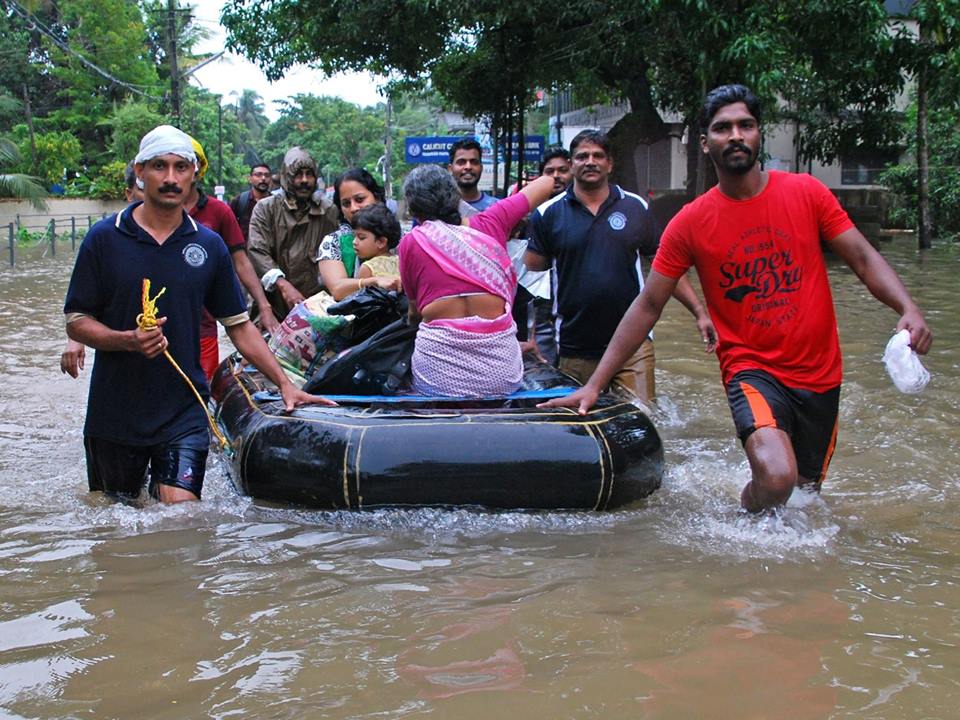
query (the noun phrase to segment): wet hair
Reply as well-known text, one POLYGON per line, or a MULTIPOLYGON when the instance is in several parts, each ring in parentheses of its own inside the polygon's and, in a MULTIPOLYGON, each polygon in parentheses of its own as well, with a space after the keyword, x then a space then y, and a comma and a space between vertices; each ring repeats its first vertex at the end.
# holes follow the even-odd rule
POLYGON ((124 177, 127 190, 134 188, 137 178, 135 168, 135 164, 132 160, 125 166, 124 177))
POLYGON ((476 150, 482 161, 482 148, 478 141, 472 137, 467 137, 457 141, 452 144, 449 150, 449 162, 453 163, 456 153, 461 150, 476 150))
POLYGON ((577 148, 580 144, 587 143, 594 144, 602 148, 607 155, 611 156, 611 146, 608 136, 600 130, 596 129, 588 129, 580 132, 573 138, 570 144, 570 157, 574 155, 577 148))
POLYGON ((377 204, 360 209, 354 216, 350 224, 354 230, 362 228, 372 233, 378 238, 385 238, 389 249, 395 248, 399 243, 401 236, 401 229, 400 224, 393 212, 383 204, 377 204))
POLYGON ((740 102, 744 103, 751 114, 760 126, 761 122, 761 108, 759 100, 750 89, 741 84, 730 84, 719 86, 709 91, 704 100, 700 114, 699 121, 701 133, 705 134, 715 114, 722 108, 728 105, 740 102))
POLYGON ((269 165, 266 163, 260 162, 262 163, 257 163, 250 165, 250 174, 253 174, 257 168, 265 168, 272 176, 272 171, 269 165))
POLYGON ((359 167, 354 167, 345 171, 335 179, 333 185, 334 189, 332 200, 335 207, 340 211, 340 195, 339 190, 342 183, 346 181, 351 181, 359 183, 363 186, 374 196, 378 203, 385 203, 385 193, 383 188, 372 175, 366 169, 359 167))
POLYGON ((558 158, 562 158, 569 163, 571 162, 571 155, 566 149, 560 146, 554 146, 547 149, 544 154, 539 166, 539 174, 543 174, 544 169, 547 163, 553 159, 558 158))
POLYGON ((409 173, 404 182, 403 189, 408 211, 420 221, 439 220, 451 224, 460 225, 461 219, 458 207, 461 199, 461 195, 450 173, 436 164, 418 165, 409 173))

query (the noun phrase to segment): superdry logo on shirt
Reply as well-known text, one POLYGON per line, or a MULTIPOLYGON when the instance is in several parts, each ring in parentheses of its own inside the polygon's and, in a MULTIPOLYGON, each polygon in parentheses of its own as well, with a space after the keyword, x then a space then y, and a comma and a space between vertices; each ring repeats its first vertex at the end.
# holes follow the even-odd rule
POLYGON ((194 243, 190 243, 182 251, 183 257, 186 263, 196 268, 201 267, 206 261, 208 256, 206 251, 201 245, 194 243))
POLYGON ((773 322, 782 323, 796 316, 796 308, 791 307, 791 301, 784 296, 798 291, 802 283, 802 268, 795 261, 789 248, 791 239, 784 231, 766 226, 759 226, 746 231, 727 253, 727 260, 720 265, 721 280, 720 285, 726 299, 741 303, 750 296, 751 305, 749 319, 752 323, 769 326, 773 322))

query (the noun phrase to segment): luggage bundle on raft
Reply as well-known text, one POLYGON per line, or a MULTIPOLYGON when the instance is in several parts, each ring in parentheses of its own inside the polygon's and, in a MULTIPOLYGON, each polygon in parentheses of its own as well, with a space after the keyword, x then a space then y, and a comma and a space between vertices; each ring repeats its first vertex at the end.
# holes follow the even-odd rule
POLYGON ((407 324, 396 296, 372 287, 343 301, 335 312, 348 312, 367 325, 366 338, 316 369, 304 383, 304 390, 336 400, 338 407, 305 406, 287 414, 276 388, 252 367, 241 368, 236 355, 222 363, 210 385, 216 420, 228 440, 231 477, 242 492, 259 500, 323 509, 366 509, 402 506, 478 506, 497 509, 605 510, 621 507, 653 492, 662 482, 663 444, 647 415, 624 395, 608 394, 584 417, 568 409, 538 409, 537 403, 573 392, 572 380, 552 366, 529 358, 525 362, 523 386, 510 396, 474 399, 403 394, 416 330, 407 324))

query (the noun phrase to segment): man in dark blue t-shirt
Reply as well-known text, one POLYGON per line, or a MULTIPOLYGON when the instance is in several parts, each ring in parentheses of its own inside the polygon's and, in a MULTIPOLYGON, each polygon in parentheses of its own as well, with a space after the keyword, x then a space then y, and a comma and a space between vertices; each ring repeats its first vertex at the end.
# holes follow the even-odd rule
MULTIPOLYGON (((588 130, 580 133, 572 140, 570 149, 574 181, 567 191, 554 197, 535 210, 530 216, 530 238, 524 261, 530 270, 546 270, 555 260, 557 271, 557 313, 561 319, 559 342, 559 368, 583 383, 592 374, 623 315, 644 285, 639 259, 655 255, 659 241, 660 229, 645 200, 608 181, 613 165, 608 138, 600 131, 588 130)), ((653 342, 649 337, 614 378, 615 382, 642 400, 651 401, 655 395, 653 342)), ((696 318, 699 331, 709 350, 713 349, 716 335, 710 319, 689 282, 683 278, 675 295, 696 318)))
POLYGON ((204 399, 209 393, 199 359, 199 325, 204 306, 222 322, 236 348, 278 386, 288 411, 302 403, 330 402, 304 393, 291 384, 249 318, 227 248, 219 235, 195 223, 182 209, 196 169, 196 157, 189 136, 170 126, 159 126, 142 138, 135 169, 143 185, 144 200, 96 224, 87 234, 79 250, 64 306, 69 337, 97 350, 91 380, 84 436, 89 487, 131 499, 140 494, 149 465, 152 491, 163 503, 200 499, 209 440, 205 407, 198 403, 190 388, 162 354, 169 352, 204 399), (144 279, 149 279, 159 315, 157 328, 141 329, 138 325, 144 279))

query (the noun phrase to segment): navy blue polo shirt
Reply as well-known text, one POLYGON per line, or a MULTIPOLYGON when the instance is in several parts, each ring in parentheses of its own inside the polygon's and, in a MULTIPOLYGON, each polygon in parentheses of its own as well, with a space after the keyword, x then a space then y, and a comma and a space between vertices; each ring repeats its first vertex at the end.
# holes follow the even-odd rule
MULTIPOLYGON (((205 398, 209 393, 199 358, 199 327, 204 306, 216 317, 225 318, 246 312, 245 304, 226 245, 219 235, 197 223, 184 212, 181 226, 160 245, 133 220, 133 211, 139 203, 95 224, 81 243, 65 301, 64 312, 88 314, 113 330, 133 330, 142 311, 142 282, 145 277, 151 281, 151 296, 166 288, 157 302, 157 317, 168 317, 162 331, 169 342, 169 352, 205 398)), ((141 353, 97 350, 91 380, 84 435, 129 445, 141 446, 165 442, 186 432, 206 427, 206 414, 184 381, 163 355, 148 360, 141 353)))
POLYGON ((577 198, 573 186, 540 206, 531 214, 528 250, 555 261, 558 275, 557 312, 561 319, 559 339, 560 356, 596 359, 601 357, 622 317, 643 286, 640 256, 652 257, 659 246, 660 228, 644 200, 611 183, 609 196, 594 216, 577 198))

